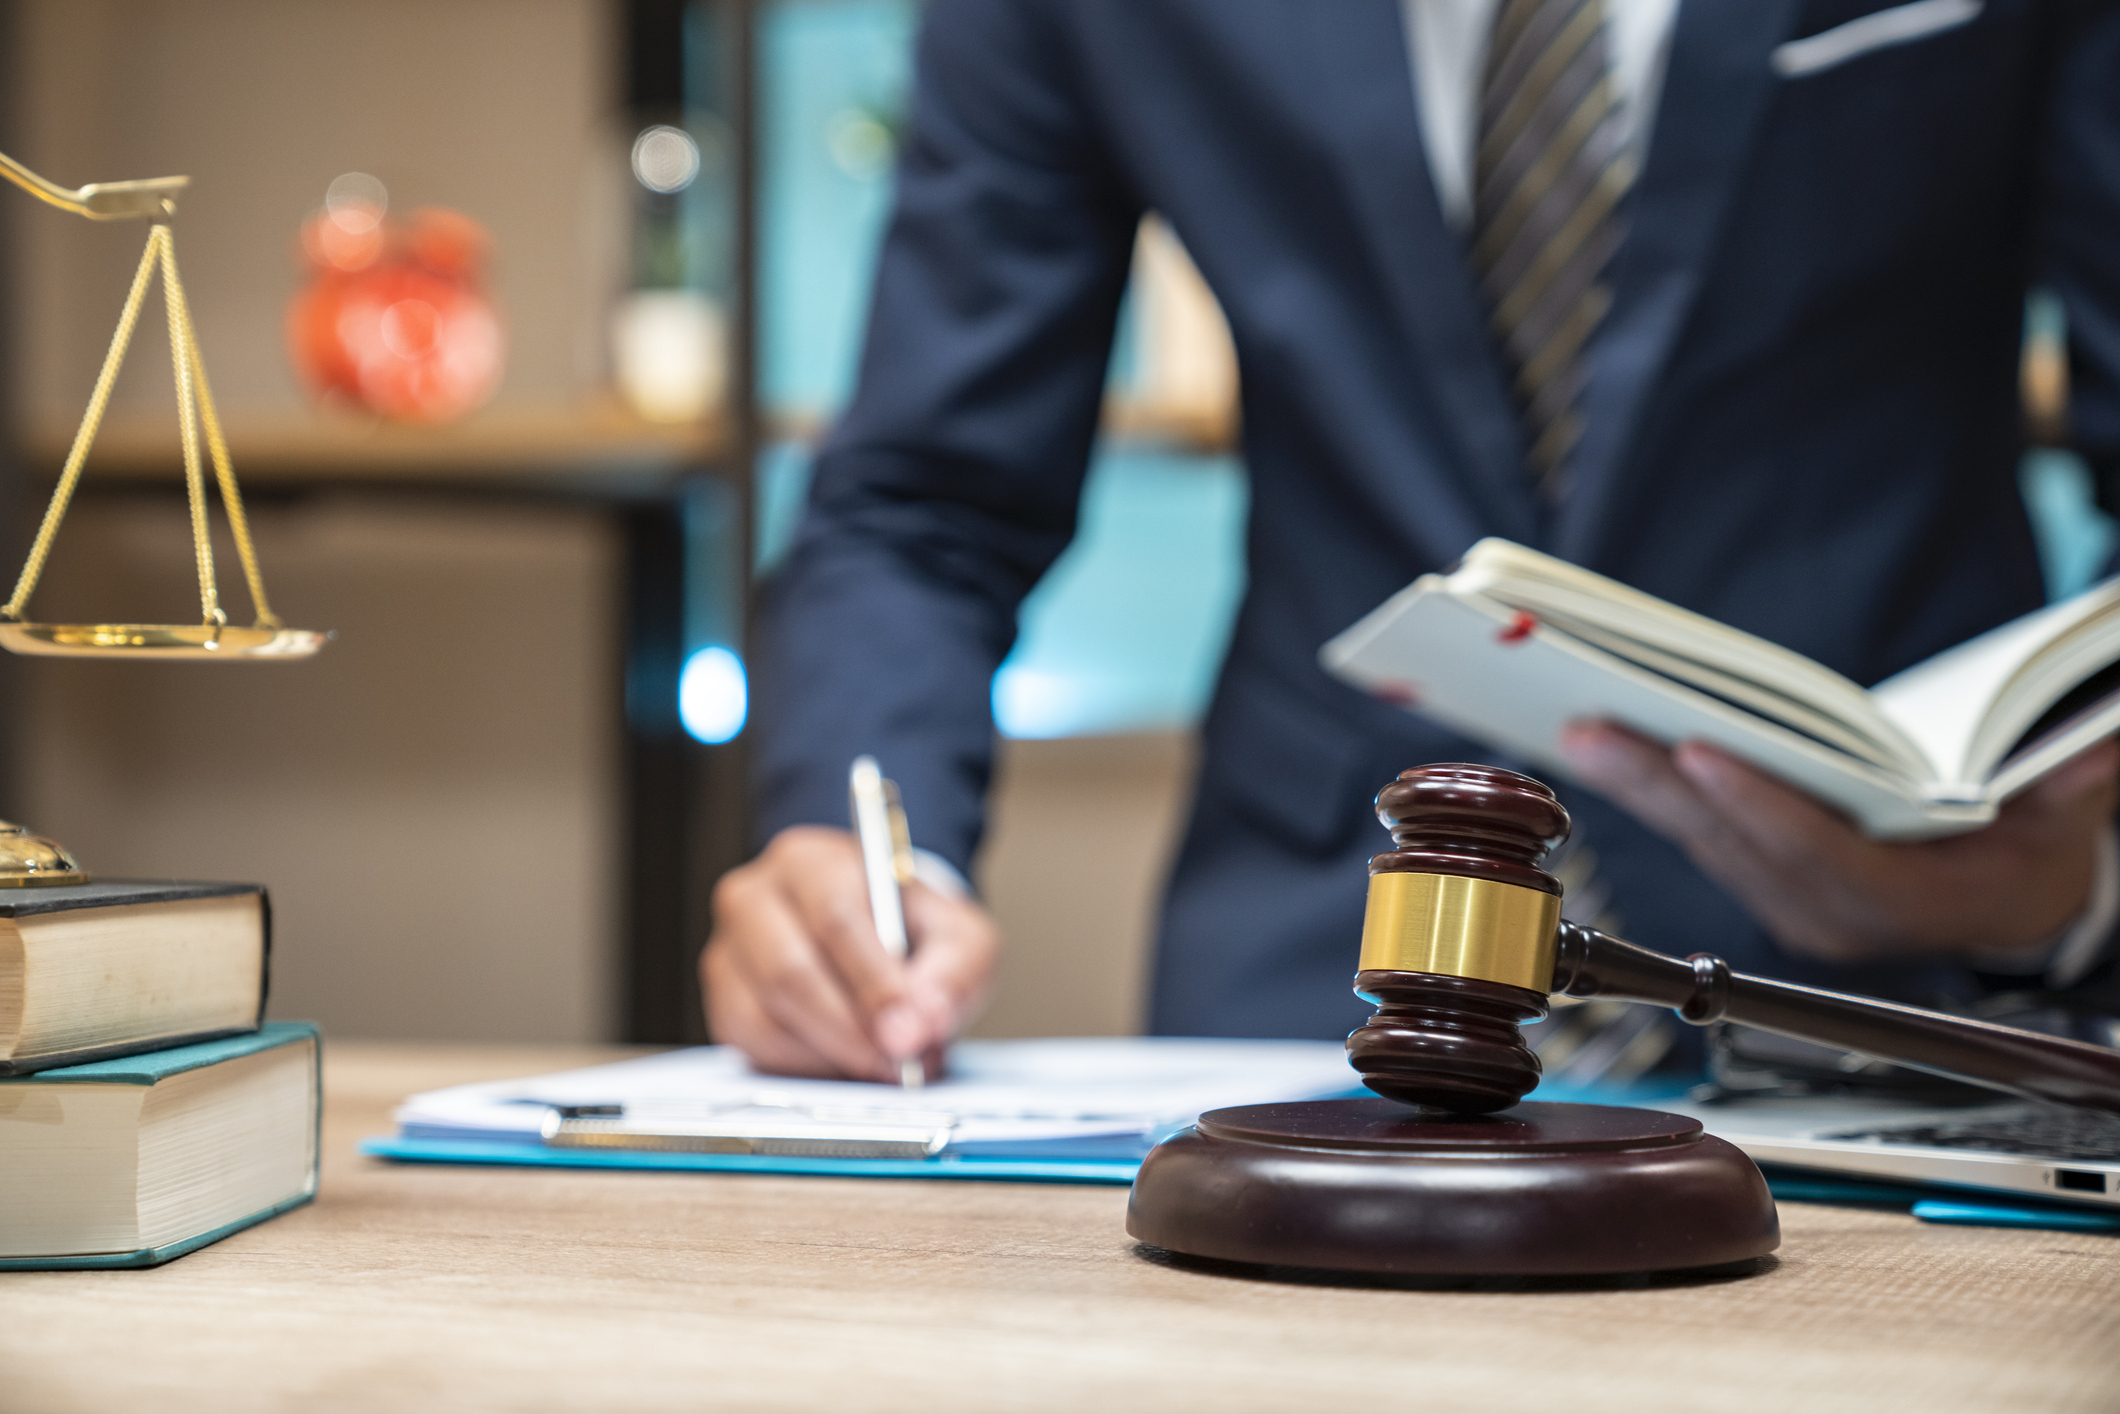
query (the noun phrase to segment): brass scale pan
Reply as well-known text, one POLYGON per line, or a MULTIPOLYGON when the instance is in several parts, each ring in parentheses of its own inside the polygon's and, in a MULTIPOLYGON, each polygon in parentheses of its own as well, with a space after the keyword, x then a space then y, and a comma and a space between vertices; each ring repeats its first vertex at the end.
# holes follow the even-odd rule
POLYGON ((329 639, 330 633, 279 627, 224 627, 213 625, 128 624, 63 624, 0 622, 0 647, 19 655, 73 657, 218 660, 296 660, 315 655, 329 639))

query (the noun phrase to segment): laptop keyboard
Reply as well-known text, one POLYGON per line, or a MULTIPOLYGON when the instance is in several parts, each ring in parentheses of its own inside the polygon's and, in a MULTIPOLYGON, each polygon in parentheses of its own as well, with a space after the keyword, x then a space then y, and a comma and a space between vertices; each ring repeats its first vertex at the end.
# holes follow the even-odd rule
POLYGON ((1960 1121, 1900 1127, 1886 1127, 1821 1134, 1819 1138, 1843 1141, 1889 1143, 1936 1148, 1985 1150, 2069 1161, 2120 1162, 2120 1115, 2099 1112, 2041 1108, 1960 1121))

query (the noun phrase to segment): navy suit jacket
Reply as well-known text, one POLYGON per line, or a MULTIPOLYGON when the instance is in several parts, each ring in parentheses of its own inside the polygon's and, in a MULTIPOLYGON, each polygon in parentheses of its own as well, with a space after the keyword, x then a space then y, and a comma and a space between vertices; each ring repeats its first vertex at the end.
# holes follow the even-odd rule
MULTIPOLYGON (((936 0, 929 9, 857 397, 819 457, 808 514, 761 610, 755 723, 759 828, 845 820, 847 761, 873 751, 899 781, 922 844, 965 866, 979 840, 992 751, 988 681, 1014 639, 1016 606, 1070 539, 1137 219, 1158 210, 1183 239, 1227 313, 1241 363, 1243 450, 1251 485, 1247 589, 1206 725, 1199 792, 1162 915, 1151 1022, 1157 1032, 1340 1036, 1365 1010, 1350 995, 1369 855, 1386 844, 1369 799, 1400 768, 1482 750, 1326 677, 1317 648, 1393 592, 1491 533, 1543 548, 1872 682, 2043 602, 2040 568, 2017 489, 2019 328, 2028 283, 2059 288, 2073 318, 2076 433, 2097 458, 2120 452, 2120 15, 2110 3, 1990 0, 1974 22, 1793 79, 1774 72, 1774 48, 1887 6, 1875 0, 1682 0, 1646 165, 1628 201, 1612 311, 1597 334, 1572 494, 1542 511, 1480 301, 1425 164, 1398 0, 936 0)), ((1917 997, 1964 979, 1949 969, 1833 972, 1786 956, 1676 849, 1584 791, 1567 798, 1628 936, 1666 951, 1716 950, 1744 968, 1917 997)))

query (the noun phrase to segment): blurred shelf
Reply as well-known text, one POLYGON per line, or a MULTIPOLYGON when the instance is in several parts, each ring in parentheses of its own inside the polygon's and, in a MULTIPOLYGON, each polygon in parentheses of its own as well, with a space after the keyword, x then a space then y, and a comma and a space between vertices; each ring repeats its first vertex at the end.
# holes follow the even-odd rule
MULTIPOLYGON (((506 405, 485 409, 460 423, 437 427, 388 424, 327 411, 298 410, 230 415, 224 425, 238 478, 246 485, 406 485, 579 488, 652 484, 718 464, 727 452, 726 428, 721 420, 683 424, 652 424, 612 401, 570 405, 506 405)), ((1102 433, 1108 439, 1218 456, 1235 450, 1238 440, 1234 409, 1208 409, 1112 397, 1104 408, 1102 433)), ((103 427, 88 460, 87 481, 179 481, 183 470, 174 412, 112 419, 103 427)), ((33 429, 24 446, 29 473, 47 482, 60 472, 74 432, 73 424, 48 423, 33 429)), ((769 437, 814 444, 829 424, 817 414, 790 412, 768 418, 769 437)))
MULTIPOLYGON (((1148 444, 1197 455, 1222 455, 1236 451, 1240 442, 1237 410, 1233 405, 1212 407, 1160 402, 1117 396, 1105 399, 1099 432, 1107 439, 1125 443, 1148 444)), ((782 410, 769 414, 765 422, 769 440, 816 444, 829 431, 830 418, 810 410, 782 410)))
MULTIPOLYGON (((571 405, 492 406, 454 425, 431 427, 386 424, 322 410, 229 415, 224 425, 237 476, 246 485, 322 483, 470 485, 624 483, 659 480, 715 464, 727 446, 722 423, 662 424, 647 422, 613 401, 571 405)), ((158 417, 132 416, 105 424, 89 457, 86 480, 180 480, 183 467, 174 409, 158 417)), ((60 471, 75 431, 71 423, 34 427, 26 443, 31 473, 49 479, 60 471)))
POLYGON ((1157 444, 1177 450, 1206 455, 1228 454, 1238 449, 1240 433, 1238 414, 1234 403, 1214 405, 1184 404, 1118 397, 1108 398, 1103 409, 1102 432, 1108 439, 1157 444))

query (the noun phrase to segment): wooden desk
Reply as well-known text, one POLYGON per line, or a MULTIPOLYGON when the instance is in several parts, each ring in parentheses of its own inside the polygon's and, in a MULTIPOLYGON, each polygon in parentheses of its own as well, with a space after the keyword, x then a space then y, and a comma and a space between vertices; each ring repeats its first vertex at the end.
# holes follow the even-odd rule
POLYGON ((335 1044, 328 1048, 324 1191, 316 1204, 154 1271, 0 1276, 0 1408, 14 1414, 96 1410, 827 1410, 1421 1409, 1582 1414, 1608 1410, 2110 1411, 2120 1407, 2120 1242, 2112 1238, 1923 1226, 1902 1215, 1787 1204, 1779 1264, 1753 1278, 1612 1290, 1489 1286, 1451 1292, 1280 1285, 1179 1270, 1142 1257, 1123 1233, 1124 1189, 388 1166, 353 1154, 355 1139, 387 1128, 387 1107, 408 1090, 582 1063, 617 1052, 335 1044))

